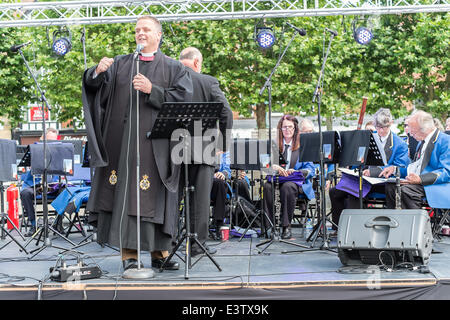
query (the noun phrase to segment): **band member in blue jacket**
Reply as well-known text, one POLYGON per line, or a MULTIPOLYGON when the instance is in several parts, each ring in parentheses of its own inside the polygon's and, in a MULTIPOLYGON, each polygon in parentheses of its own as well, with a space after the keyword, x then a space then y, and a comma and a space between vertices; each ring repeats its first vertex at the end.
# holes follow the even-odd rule
MULTIPOLYGON (((389 109, 381 108, 376 112, 374 116, 376 133, 374 133, 374 138, 378 140, 379 144, 382 148, 380 151, 385 153, 386 165, 381 167, 377 166, 370 166, 363 171, 363 176, 378 177, 384 168, 391 166, 395 166, 406 167, 410 161, 408 151, 408 146, 406 142, 398 136, 392 132, 391 127, 393 123, 392 115, 389 109)), ((345 191, 341 190, 342 178, 335 188, 331 188, 329 194, 330 194, 332 218, 334 224, 338 224, 340 215, 343 209, 348 208, 360 208, 359 198, 345 191)), ((370 191, 384 194, 385 192, 383 183, 379 185, 373 185, 370 191)), ((354 190, 355 194, 359 194, 357 190, 354 190)), ((337 229, 334 225, 333 229, 337 229)))
MULTIPOLYGON (((411 133, 419 143, 414 157, 414 161, 405 168, 400 168, 400 175, 406 179, 401 182, 401 207, 405 209, 416 209, 421 208, 424 197, 433 208, 450 208, 450 202, 448 196, 448 192, 450 189, 450 136, 440 131, 435 127, 432 116, 428 113, 420 110, 411 115, 408 122, 411 133)), ((386 184, 386 199, 388 208, 395 208, 395 196, 396 188, 395 184, 386 184)), ((379 176, 390 177, 395 171, 395 166, 386 167, 379 176)))

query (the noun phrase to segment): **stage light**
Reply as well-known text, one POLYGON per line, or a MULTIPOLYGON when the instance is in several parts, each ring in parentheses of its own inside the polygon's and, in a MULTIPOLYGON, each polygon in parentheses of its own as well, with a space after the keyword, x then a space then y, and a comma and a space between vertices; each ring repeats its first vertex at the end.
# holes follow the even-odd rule
POLYGON ((356 42, 362 45, 366 45, 367 44, 372 40, 373 36, 371 30, 365 27, 358 27, 354 32, 354 38, 356 42))
POLYGON ((276 38, 272 28, 266 27, 256 28, 256 41, 261 48, 266 49, 271 48, 274 44, 276 40, 276 38))
POLYGON ((60 29, 54 32, 53 35, 53 40, 52 49, 53 53, 57 55, 58 56, 63 56, 67 54, 71 49, 72 48, 71 39, 71 34, 69 29, 67 28, 60 28, 60 29))

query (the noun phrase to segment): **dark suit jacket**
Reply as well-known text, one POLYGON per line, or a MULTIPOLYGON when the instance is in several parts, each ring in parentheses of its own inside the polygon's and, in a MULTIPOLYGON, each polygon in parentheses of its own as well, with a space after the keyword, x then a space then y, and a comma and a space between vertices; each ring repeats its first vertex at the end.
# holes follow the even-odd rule
MULTIPOLYGON (((191 77, 193 86, 193 93, 192 102, 222 102, 224 106, 221 113, 219 121, 219 127, 222 138, 222 144, 225 151, 226 149, 226 145, 229 141, 226 136, 226 130, 232 128, 233 120, 233 115, 230 107, 224 95, 219 86, 219 82, 216 78, 209 75, 198 73, 187 66, 187 70, 191 77)), ((197 139, 193 139, 191 151, 191 163, 197 164, 201 163, 211 165, 215 165, 215 154, 211 154, 211 157, 203 157, 203 152, 212 141, 203 141, 200 147, 197 139)))

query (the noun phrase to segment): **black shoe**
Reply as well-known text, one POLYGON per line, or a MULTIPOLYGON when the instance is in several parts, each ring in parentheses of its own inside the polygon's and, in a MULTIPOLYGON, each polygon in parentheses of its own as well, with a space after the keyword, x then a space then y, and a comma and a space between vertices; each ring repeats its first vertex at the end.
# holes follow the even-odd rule
POLYGON ((281 238, 284 239, 290 239, 292 236, 291 228, 289 227, 287 227, 283 232, 281 238))
MULTIPOLYGON (((194 256, 201 254, 205 254, 205 252, 198 246, 196 245, 191 247, 191 255, 194 256)), ((209 247, 205 245, 203 245, 209 254, 215 254, 217 251, 217 249, 209 247)))
POLYGON ((29 231, 25 234, 23 235, 26 237, 32 237, 36 231, 36 229, 33 225, 32 227, 30 227, 29 231))
MULTIPOLYGON (((178 270, 179 268, 179 263, 174 261, 170 261, 165 264, 163 269, 166 270, 178 270)), ((152 267, 155 268, 160 269, 163 264, 165 260, 164 258, 159 258, 161 259, 152 259, 152 267)))
MULTIPOLYGON (((127 259, 122 261, 123 265, 123 267, 124 271, 130 269, 137 269, 138 267, 138 263, 137 259, 131 258, 132 259, 127 259)), ((144 266, 142 262, 140 264, 141 269, 142 268, 144 268, 144 266)))

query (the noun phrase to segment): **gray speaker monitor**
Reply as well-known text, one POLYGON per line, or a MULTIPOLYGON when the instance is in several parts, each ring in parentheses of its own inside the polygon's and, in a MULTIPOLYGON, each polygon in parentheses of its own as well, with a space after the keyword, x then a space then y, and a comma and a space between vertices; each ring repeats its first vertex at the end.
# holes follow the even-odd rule
POLYGON ((342 212, 339 222, 337 245, 338 249, 338 255, 343 265, 361 265, 365 264, 394 266, 406 262, 416 266, 428 264, 431 256, 433 239, 430 218, 426 210, 416 209, 404 209, 400 210, 388 209, 346 209, 342 212))

